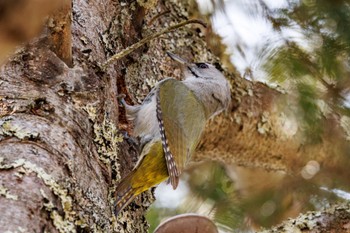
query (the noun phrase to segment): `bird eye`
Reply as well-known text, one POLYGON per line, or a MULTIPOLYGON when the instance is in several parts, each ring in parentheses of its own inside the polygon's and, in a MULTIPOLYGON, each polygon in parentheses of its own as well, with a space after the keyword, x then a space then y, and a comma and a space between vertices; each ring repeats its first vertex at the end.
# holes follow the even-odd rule
POLYGON ((197 67, 200 68, 205 69, 210 67, 206 64, 204 63, 196 63, 197 67))

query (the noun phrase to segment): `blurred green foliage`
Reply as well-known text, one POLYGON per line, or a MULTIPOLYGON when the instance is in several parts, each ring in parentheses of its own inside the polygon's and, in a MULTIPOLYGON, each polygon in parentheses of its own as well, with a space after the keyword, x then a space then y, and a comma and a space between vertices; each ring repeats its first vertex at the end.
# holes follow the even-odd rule
POLYGON ((214 220, 218 223, 226 226, 232 229, 242 227, 243 219, 243 213, 238 204, 238 201, 235 190, 234 183, 231 178, 227 174, 225 168, 220 164, 213 162, 209 162, 198 165, 189 171, 190 175, 188 181, 191 190, 195 195, 198 202, 198 199, 211 204, 211 208, 214 220))
MULTIPOLYGON (((328 206, 333 202, 343 200, 331 192, 320 189, 319 180, 324 180, 330 178, 328 174, 321 174, 316 177, 318 179, 306 180, 299 176, 293 177, 260 170, 254 169, 247 169, 242 173, 238 174, 238 178, 247 178, 247 174, 254 178, 241 186, 231 177, 233 169, 225 166, 217 162, 205 162, 193 167, 186 172, 188 176, 188 180, 181 180, 181 182, 188 182, 190 189, 190 193, 180 203, 176 209, 160 207, 153 205, 146 216, 150 224, 150 232, 153 232, 156 227, 165 219, 184 213, 198 213, 210 217, 223 232, 251 232, 252 229, 259 229, 262 227, 270 227, 279 223, 289 217, 296 217, 300 212, 304 212, 310 210, 319 210, 328 206)), ((329 187, 335 185, 339 181, 330 181, 329 187)))
MULTIPOLYGON (((179 207, 175 209, 167 208, 159 208, 152 206, 147 215, 147 218, 151 226, 150 231, 151 233, 156 227, 162 221, 164 217, 171 216, 182 213, 200 213, 210 217, 212 219, 223 228, 232 230, 233 229, 244 228, 244 215, 239 205, 233 181, 228 176, 225 169, 221 164, 212 162, 206 162, 194 167, 186 172, 189 178, 187 181, 190 186, 190 193, 182 203, 179 203, 179 207)), ((184 179, 180 182, 186 182, 184 179)))
POLYGON ((264 58, 261 62, 270 80, 284 86, 287 82, 289 91, 297 91, 293 93, 298 95, 300 108, 306 124, 306 132, 310 135, 317 138, 322 132, 321 115, 327 114, 322 107, 326 106, 331 109, 332 113, 349 115, 350 67, 350 5, 349 1, 343 0, 306 0, 302 1, 289 1, 288 7, 272 11, 261 1, 264 6, 266 18, 277 32, 280 32, 282 43, 277 46, 274 43, 266 45, 260 56, 264 58), (289 34, 287 30, 297 31, 300 35, 297 39, 289 34))

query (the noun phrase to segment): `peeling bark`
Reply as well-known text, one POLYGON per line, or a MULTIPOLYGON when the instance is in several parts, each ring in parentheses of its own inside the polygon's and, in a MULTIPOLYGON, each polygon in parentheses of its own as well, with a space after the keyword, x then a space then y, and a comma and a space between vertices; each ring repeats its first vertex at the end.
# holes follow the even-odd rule
POLYGON ((72 56, 71 21, 72 8, 71 7, 72 3, 71 0, 63 0, 61 8, 57 9, 52 16, 48 19, 49 36, 48 36, 51 43, 51 49, 61 60, 65 62, 67 66, 72 67, 72 56))

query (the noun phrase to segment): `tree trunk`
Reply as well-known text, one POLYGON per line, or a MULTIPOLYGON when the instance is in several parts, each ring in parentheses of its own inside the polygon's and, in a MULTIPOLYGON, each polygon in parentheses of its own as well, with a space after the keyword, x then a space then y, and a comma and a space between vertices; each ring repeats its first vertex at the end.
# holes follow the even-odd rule
MULTIPOLYGON (((145 211, 154 200, 152 192, 147 192, 138 197, 117 219, 113 213, 114 190, 118 180, 129 172, 137 161, 138 153, 131 139, 123 139, 120 129, 132 132, 126 121, 123 109, 119 112, 116 96, 120 93, 126 94, 128 103, 140 102, 158 80, 168 76, 179 78, 182 71, 166 56, 165 51, 172 51, 191 60, 215 62, 219 59, 209 52, 205 39, 205 28, 197 25, 186 26, 156 39, 111 65, 104 71, 100 66, 113 54, 170 25, 187 19, 196 12, 193 2, 172 0, 168 1, 91 1, 73 0, 72 5, 72 24, 66 16, 67 5, 49 17, 46 30, 13 55, 0 69, 0 207, 2 214, 0 221, 0 231, 49 232, 146 232, 148 225, 144 218, 145 211), (71 27, 72 34, 67 33, 71 27)), ((296 133, 292 135, 285 134, 283 122, 285 118, 279 116, 277 100, 283 95, 263 84, 246 81, 231 73, 225 72, 232 85, 233 104, 228 112, 216 118, 209 124, 196 156, 197 161, 207 157, 245 165, 296 173, 307 160, 297 160, 303 155, 312 152, 328 154, 328 142, 304 148, 296 133)))

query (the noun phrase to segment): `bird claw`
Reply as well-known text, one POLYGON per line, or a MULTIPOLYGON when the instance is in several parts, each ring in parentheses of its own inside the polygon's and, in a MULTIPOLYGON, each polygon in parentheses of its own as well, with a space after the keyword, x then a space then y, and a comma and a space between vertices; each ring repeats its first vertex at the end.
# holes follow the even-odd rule
POLYGON ((125 106, 125 102, 124 98, 126 98, 126 95, 124 94, 121 94, 117 95, 117 98, 120 104, 123 104, 121 105, 125 106))
POLYGON ((121 130, 120 129, 120 133, 121 133, 123 137, 125 141, 126 140, 128 144, 133 145, 139 153, 141 152, 140 149, 140 145, 141 147, 139 140, 138 140, 135 138, 129 135, 127 131, 121 130))

